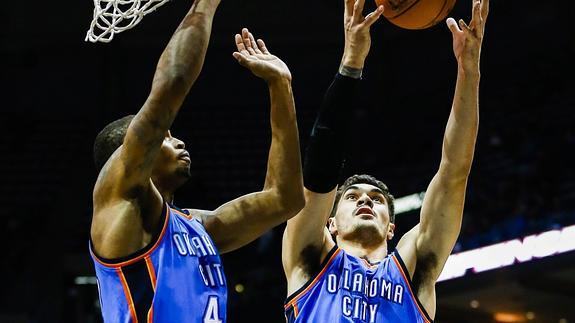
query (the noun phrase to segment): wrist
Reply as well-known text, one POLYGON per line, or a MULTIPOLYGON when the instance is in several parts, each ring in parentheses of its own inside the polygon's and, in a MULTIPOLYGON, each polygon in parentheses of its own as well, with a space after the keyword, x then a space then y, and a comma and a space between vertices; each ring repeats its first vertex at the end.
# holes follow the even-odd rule
POLYGON ((358 68, 342 63, 339 68, 338 73, 344 76, 349 77, 355 79, 361 79, 363 70, 362 68, 358 68))
POLYGON ((350 56, 344 54, 344 55, 341 61, 341 65, 339 66, 345 66, 356 69, 363 69, 364 66, 365 58, 361 58, 350 56))
POLYGON ((270 88, 275 87, 280 87, 291 86, 291 77, 280 75, 281 76, 274 77, 266 80, 267 83, 270 88))
POLYGON ((467 66, 460 64, 459 63, 458 70, 458 74, 464 77, 472 80, 481 78, 480 77, 480 71, 479 66, 467 66))

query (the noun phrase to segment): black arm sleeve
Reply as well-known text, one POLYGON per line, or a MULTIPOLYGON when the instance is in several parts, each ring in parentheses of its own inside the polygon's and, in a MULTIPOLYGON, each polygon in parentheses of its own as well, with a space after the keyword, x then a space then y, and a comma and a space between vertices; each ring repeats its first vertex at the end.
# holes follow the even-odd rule
POLYGON ((344 76, 338 73, 325 94, 320 110, 316 119, 306 151, 304 162, 304 185, 307 189, 317 193, 327 193, 334 189, 339 181, 345 160, 345 139, 350 127, 351 118, 350 113, 358 103, 360 79, 356 79, 344 76))

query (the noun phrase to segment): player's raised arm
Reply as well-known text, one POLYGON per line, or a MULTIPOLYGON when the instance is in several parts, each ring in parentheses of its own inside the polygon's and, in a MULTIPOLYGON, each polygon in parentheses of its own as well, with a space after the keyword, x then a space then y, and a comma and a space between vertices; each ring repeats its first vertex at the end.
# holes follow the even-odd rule
POLYGON ((344 26, 345 32, 345 47, 339 71, 326 93, 315 122, 306 152, 304 167, 304 178, 306 205, 300 213, 288 221, 283 239, 282 252, 282 260, 288 284, 288 295, 301 287, 314 274, 313 270, 318 267, 334 244, 326 227, 326 223, 333 207, 336 190, 345 156, 345 143, 350 121, 349 115, 356 105, 359 98, 358 90, 363 66, 371 46, 370 27, 384 13, 381 6, 365 17, 362 15, 365 0, 345 0, 344 26))
MULTIPOLYGON (((102 153, 101 170, 93 193, 94 207, 91 235, 96 252, 101 256, 109 258, 122 257, 142 248, 143 227, 148 235, 159 226, 158 220, 162 209, 162 197, 152 183, 152 172, 164 140, 175 141, 168 131, 185 97, 201 70, 209 40, 213 16, 221 0, 196 0, 167 45, 158 63, 149 96, 142 107, 129 123, 121 146, 113 154, 112 151, 102 153)), ((183 143, 171 143, 175 147, 183 149, 183 143)), ((124 131, 125 127, 114 131, 124 131)), ((107 143, 102 146, 115 146, 107 143)))
POLYGON ((203 217, 204 225, 221 252, 228 252, 236 249, 254 240, 268 230, 292 217, 302 208, 304 203, 300 151, 295 107, 291 84, 291 74, 287 66, 277 57, 271 54, 262 40, 255 40, 252 34, 244 28, 241 35, 235 35, 237 50, 233 55, 239 63, 268 84, 270 96, 271 110, 270 114, 272 139, 269 153, 265 183, 262 191, 246 195, 223 205, 210 214, 203 217))
POLYGON ((204 60, 210 36, 211 27, 214 14, 220 0, 196 0, 178 28, 161 56, 159 60, 153 80, 151 91, 148 98, 129 126, 119 158, 125 169, 122 179, 119 183, 128 195, 140 186, 148 186, 154 162, 166 134, 174 120, 188 92, 200 73, 204 60))
POLYGON ((489 0, 473 0, 473 16, 469 26, 461 19, 457 24, 453 18, 447 19, 447 24, 453 36, 453 50, 458 63, 458 72, 455 93, 452 108, 444 135, 442 157, 439 169, 428 187, 421 212, 420 224, 416 244, 417 268, 424 260, 427 271, 427 277, 435 283, 459 235, 463 211, 466 186, 472 163, 478 129, 479 111, 478 97, 480 74, 479 63, 485 24, 489 8, 489 0))

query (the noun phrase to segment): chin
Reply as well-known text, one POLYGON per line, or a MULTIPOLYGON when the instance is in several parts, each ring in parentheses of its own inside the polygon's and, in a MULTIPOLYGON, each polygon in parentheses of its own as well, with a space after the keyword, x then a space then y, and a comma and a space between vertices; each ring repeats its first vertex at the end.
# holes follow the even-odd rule
POLYGON ((176 175, 179 177, 186 178, 186 179, 191 177, 190 167, 179 167, 176 171, 176 175))
POLYGON ((367 241, 379 241, 386 238, 385 236, 377 225, 376 223, 365 221, 360 222, 354 225, 353 230, 346 235, 347 236, 355 240, 356 239, 367 241))
POLYGON ((362 221, 358 223, 357 223, 354 228, 356 230, 362 230, 379 231, 378 228, 377 224, 371 221, 362 221))

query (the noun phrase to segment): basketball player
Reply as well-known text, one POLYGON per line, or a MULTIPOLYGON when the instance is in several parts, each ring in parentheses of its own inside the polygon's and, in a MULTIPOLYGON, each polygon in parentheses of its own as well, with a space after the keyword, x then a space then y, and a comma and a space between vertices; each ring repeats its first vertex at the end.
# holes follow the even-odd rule
MULTIPOLYGON (((370 26, 383 14, 381 7, 364 18, 362 13, 365 0, 345 0, 345 48, 340 69, 327 92, 312 132, 304 166, 306 205, 300 213, 289 220, 284 233, 282 259, 288 285, 288 296, 285 307, 287 322, 431 322, 435 316, 436 308, 435 283, 457 239, 460 229, 467 180, 472 162, 478 126, 478 109, 479 63, 482 39, 489 6, 488 0, 473 0, 473 17, 469 26, 461 19, 458 24, 451 18, 446 22, 453 35, 453 48, 458 64, 458 75, 453 105, 445 133, 441 164, 427 191, 421 212, 420 223, 403 236, 394 252, 388 254, 387 241, 394 237, 394 215, 393 198, 385 184, 368 175, 356 175, 349 178, 337 189, 338 177, 344 157, 343 147, 365 139, 360 129, 351 130, 347 120, 358 98, 356 93, 365 59, 370 49, 370 26)), ((374 149, 384 149, 376 138, 367 138, 375 142, 374 149)))
POLYGON ((190 157, 183 142, 172 136, 169 129, 185 97, 201 70, 209 39, 213 17, 220 0, 196 0, 164 51, 159 61, 149 97, 137 114, 111 123, 97 136, 95 144, 95 159, 100 171, 93 193, 94 204, 90 247, 98 279, 102 312, 105 322, 226 322, 226 282, 219 254, 237 249, 255 239, 269 229, 287 220, 303 207, 304 199, 300 155, 290 71, 280 59, 269 53, 263 41, 256 41, 247 28, 235 37, 237 51, 233 54, 239 63, 267 82, 271 98, 271 123, 272 137, 265 183, 262 191, 244 196, 225 204, 214 211, 188 210, 179 209, 173 205, 175 191, 189 179, 190 157))

